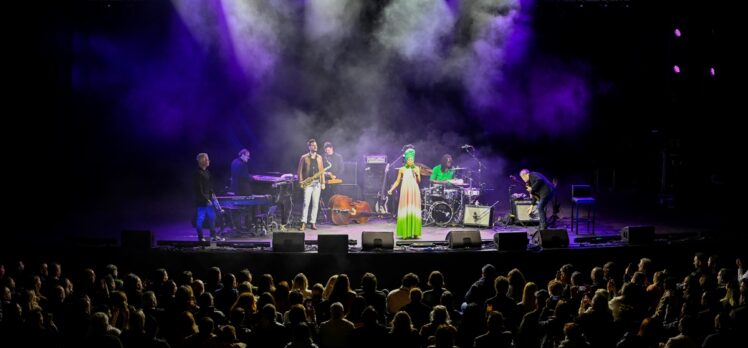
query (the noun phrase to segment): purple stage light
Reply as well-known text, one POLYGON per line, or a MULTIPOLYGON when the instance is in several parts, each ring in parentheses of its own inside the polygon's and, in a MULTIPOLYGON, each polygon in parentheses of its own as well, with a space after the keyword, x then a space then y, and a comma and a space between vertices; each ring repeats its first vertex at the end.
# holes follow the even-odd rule
POLYGON ((675 74, 679 74, 681 72, 681 68, 677 65, 674 65, 673 68, 673 70, 675 74))
POLYGON ((675 36, 677 37, 681 37, 682 35, 682 33, 679 28, 675 28, 674 33, 675 36))

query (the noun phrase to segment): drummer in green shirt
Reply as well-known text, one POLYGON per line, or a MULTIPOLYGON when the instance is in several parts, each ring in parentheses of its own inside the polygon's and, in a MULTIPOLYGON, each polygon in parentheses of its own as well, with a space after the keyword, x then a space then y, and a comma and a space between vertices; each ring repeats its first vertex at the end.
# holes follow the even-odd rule
POLYGON ((454 171, 452 167, 453 160, 451 155, 446 154, 442 155, 441 164, 434 167, 432 173, 430 177, 430 182, 433 184, 446 184, 450 180, 454 178, 454 171))

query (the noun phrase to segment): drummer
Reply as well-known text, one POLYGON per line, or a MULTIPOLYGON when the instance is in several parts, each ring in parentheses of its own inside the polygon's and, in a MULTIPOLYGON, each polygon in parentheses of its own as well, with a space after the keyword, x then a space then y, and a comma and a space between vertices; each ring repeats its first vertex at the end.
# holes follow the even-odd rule
POLYGON ((440 164, 434 167, 432 173, 430 177, 430 182, 433 184, 446 184, 453 180, 455 172, 453 168, 453 160, 451 155, 446 154, 442 156, 440 164))

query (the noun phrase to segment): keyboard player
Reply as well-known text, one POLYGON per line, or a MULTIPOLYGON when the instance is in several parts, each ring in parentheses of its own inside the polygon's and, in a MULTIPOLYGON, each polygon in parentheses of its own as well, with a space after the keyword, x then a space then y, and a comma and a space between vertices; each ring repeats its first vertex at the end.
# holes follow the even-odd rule
POLYGON ((252 179, 250 173, 249 159, 251 158, 250 151, 245 148, 239 151, 238 155, 239 156, 232 161, 231 166, 230 191, 234 193, 234 195, 241 196, 247 196, 252 194, 252 187, 251 183, 252 179))
MULTIPOLYGON (((252 194, 252 180, 250 172, 249 160, 251 157, 250 151, 244 148, 239 151, 238 156, 231 163, 231 175, 230 179, 229 192, 236 196, 248 196, 252 194)), ((256 218, 258 210, 256 205, 249 205, 240 209, 232 211, 232 218, 235 229, 244 230, 251 230, 255 228, 256 222, 256 218)))

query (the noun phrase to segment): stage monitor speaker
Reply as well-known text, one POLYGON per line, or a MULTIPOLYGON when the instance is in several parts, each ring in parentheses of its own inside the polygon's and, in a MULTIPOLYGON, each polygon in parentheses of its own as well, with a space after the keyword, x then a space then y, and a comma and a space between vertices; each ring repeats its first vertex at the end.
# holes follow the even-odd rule
POLYGON ((631 244, 646 244, 654 242, 655 232, 654 226, 626 226, 620 231, 621 239, 631 244))
MULTIPOLYGON (((537 213, 530 215, 528 211, 529 207, 533 205, 533 200, 516 200, 512 202, 512 212, 518 222, 527 225, 539 224, 539 218, 537 213)), ((533 209, 536 210, 537 208, 533 209)))
POLYGON ((447 233, 446 239, 449 243, 449 248, 453 249, 458 248, 481 248, 481 240, 480 231, 476 230, 468 230, 466 231, 451 231, 447 233))
POLYGON ((275 252, 304 252, 304 238, 305 234, 302 232, 277 232, 273 233, 272 244, 272 250, 275 252))
POLYGON ((565 248, 569 246, 569 242, 568 231, 565 229, 547 229, 536 231, 535 235, 533 235, 533 239, 534 243, 543 247, 544 248, 565 248))
POLYGON ((503 232, 494 234, 494 241, 497 247, 497 251, 523 251, 527 250, 528 241, 528 237, 526 232, 522 231, 523 232, 503 232))
POLYGON ((364 251, 376 249, 388 250, 392 250, 394 247, 394 232, 371 232, 363 231, 362 234, 362 250, 364 251))
POLYGON ((122 248, 133 250, 146 250, 150 249, 153 245, 154 238, 152 232, 149 230, 125 230, 121 232, 121 244, 122 248))
POLYGON ((318 236, 318 253, 337 254, 346 254, 348 251, 348 235, 346 234, 339 235, 335 234, 322 234, 318 236))
POLYGON ((465 209, 464 213, 463 224, 466 226, 480 227, 484 227, 488 228, 493 226, 493 207, 489 206, 465 205, 465 209))

